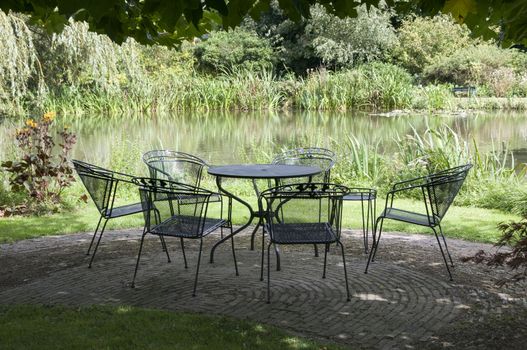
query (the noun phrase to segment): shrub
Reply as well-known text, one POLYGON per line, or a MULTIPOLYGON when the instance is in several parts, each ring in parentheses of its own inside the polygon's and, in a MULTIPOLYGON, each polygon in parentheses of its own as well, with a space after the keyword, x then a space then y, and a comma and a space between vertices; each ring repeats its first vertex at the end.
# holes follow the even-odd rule
POLYGON ((306 36, 310 41, 316 56, 320 58, 323 63, 331 67, 350 67, 358 64, 383 58, 395 43, 396 39, 394 30, 390 23, 390 13, 373 7, 368 11, 365 6, 356 7, 359 15, 355 18, 346 18, 342 19, 334 15, 327 13, 323 6, 316 5, 311 8, 312 17, 308 20, 305 30, 306 36))
POLYGON ((19 159, 5 161, 0 164, 6 172, 10 173, 9 182, 12 191, 26 194, 26 206, 23 210, 37 211, 49 204, 55 205, 60 203, 62 191, 72 183, 74 179, 69 161, 71 150, 76 141, 76 136, 65 128, 57 134, 60 138, 59 152, 55 154, 55 147, 56 141, 51 133, 50 128, 54 118, 54 113, 46 113, 41 119, 36 121, 32 119, 26 120, 26 127, 16 131, 16 144, 22 153, 19 159))
MULTIPOLYGON (((525 73, 520 68, 522 63, 518 56, 524 54, 511 50, 498 48, 497 46, 485 44, 474 46, 469 46, 461 49, 448 57, 444 57, 427 67, 423 74, 423 80, 430 82, 452 83, 459 85, 478 85, 486 87, 489 91, 491 95, 502 97, 512 94, 515 87, 519 87, 521 83, 521 74, 525 73), (519 70, 518 74, 515 70, 519 70)), ((481 88, 479 92, 481 94, 481 88)))
POLYGON ((498 228, 501 232, 501 236, 499 240, 495 245, 498 249, 496 253, 488 255, 482 250, 478 252, 475 256, 464 258, 463 261, 473 261, 477 263, 485 263, 489 266, 501 266, 505 265, 514 271, 519 271, 509 278, 505 277, 498 281, 498 285, 525 280, 527 279, 527 216, 524 216, 519 222, 499 223, 498 228), (504 247, 509 247, 512 249, 499 251, 504 247))
POLYGON ((198 63, 198 67, 206 71, 217 72, 231 71, 235 67, 242 69, 255 70, 267 69, 272 66, 275 59, 273 51, 269 43, 266 39, 260 38, 254 33, 243 29, 238 28, 230 31, 219 31, 211 33, 208 38, 198 43, 194 49, 194 53, 198 63))
POLYGON ((425 17, 418 17, 404 21, 398 32, 398 41, 394 48, 392 53, 394 60, 414 74, 419 74, 428 66, 436 62, 439 58, 448 57, 460 49, 469 45, 473 42, 469 36, 470 32, 467 28, 456 23, 450 16, 444 15, 439 15, 431 18, 425 17))
POLYGON ((332 68, 341 67, 349 67, 365 62, 383 58, 393 45, 396 38, 394 31, 390 23, 390 12, 372 7, 368 10, 364 7, 357 7, 358 16, 354 18, 348 18, 342 19, 329 13, 321 6, 311 6, 311 18, 295 22, 288 19, 273 0, 270 10, 262 15, 258 21, 246 20, 244 26, 256 31, 260 36, 268 39, 277 54, 278 59, 287 70, 291 70, 300 75, 305 75, 308 70, 318 68, 322 65, 332 68))

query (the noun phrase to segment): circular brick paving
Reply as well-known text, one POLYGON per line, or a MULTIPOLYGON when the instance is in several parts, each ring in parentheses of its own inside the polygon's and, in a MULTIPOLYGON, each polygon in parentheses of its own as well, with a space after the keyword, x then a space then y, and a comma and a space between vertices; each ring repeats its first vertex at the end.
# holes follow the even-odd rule
POLYGON ((76 305, 98 303, 119 304, 226 315, 273 324, 293 332, 316 338, 322 338, 363 347, 400 347, 426 338, 456 317, 461 305, 454 289, 443 275, 433 276, 414 271, 407 266, 377 260, 368 274, 364 274, 365 255, 347 254, 347 263, 352 299, 347 303, 341 255, 332 247, 328 260, 327 278, 322 279, 323 256, 316 258, 309 247, 301 251, 287 251, 282 253, 282 271, 271 270, 271 304, 266 303, 265 282, 260 281, 260 252, 237 247, 240 276, 235 276, 231 253, 228 246, 218 248, 213 265, 208 263, 209 249, 205 249, 196 298, 191 296, 197 254, 196 245, 188 245, 189 269, 184 268, 177 244, 171 243, 172 264, 168 264, 156 241, 150 241, 141 262, 135 289, 129 287, 136 259, 132 256, 117 258, 99 258, 90 270, 84 265, 60 270, 26 284, 7 289, 0 289, 1 303, 35 303, 76 305))

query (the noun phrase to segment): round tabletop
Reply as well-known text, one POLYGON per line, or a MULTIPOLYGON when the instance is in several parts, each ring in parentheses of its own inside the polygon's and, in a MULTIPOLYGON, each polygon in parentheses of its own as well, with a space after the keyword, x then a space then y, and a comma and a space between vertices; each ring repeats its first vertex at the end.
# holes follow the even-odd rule
POLYGON ((215 166, 208 168, 208 173, 214 176, 236 178, 259 179, 276 179, 289 178, 304 177, 316 175, 322 172, 320 168, 316 166, 281 165, 279 164, 244 164, 242 165, 235 165, 215 166))

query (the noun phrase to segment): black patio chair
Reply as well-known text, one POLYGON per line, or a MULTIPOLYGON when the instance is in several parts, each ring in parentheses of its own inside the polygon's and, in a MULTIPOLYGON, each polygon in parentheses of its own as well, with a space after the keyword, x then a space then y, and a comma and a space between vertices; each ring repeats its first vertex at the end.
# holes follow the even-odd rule
MULTIPOLYGON (((267 302, 270 303, 270 253, 271 245, 325 244, 324 265, 322 278, 326 277, 327 254, 331 243, 337 243, 341 248, 346 286, 347 300, 349 301, 350 297, 344 251, 344 247, 340 239, 341 231, 342 210, 343 196, 350 191, 345 186, 325 183, 301 183, 275 187, 262 192, 259 203, 262 211, 265 207, 266 217, 266 223, 263 227, 270 237, 267 249, 267 302)), ((262 255, 261 274, 263 274, 265 235, 262 239, 262 255)))
MULTIPOLYGON (((115 206, 117 191, 121 183, 126 183, 131 184, 133 176, 110 170, 78 160, 71 160, 78 175, 85 187, 98 210, 100 217, 92 238, 86 255, 89 255, 101 223, 104 220, 103 224, 88 267, 91 268, 108 220, 129 215, 140 213, 143 211, 141 203, 134 203, 121 206, 115 206)), ((162 249, 166 252, 169 263, 170 259, 165 241, 161 238, 162 249)))
MULTIPOLYGON (((134 288, 145 236, 151 234, 161 237, 178 237, 182 239, 199 239, 200 243, 193 290, 193 296, 195 296, 201 259, 203 243, 203 238, 222 226, 229 226, 232 234, 232 225, 222 218, 212 218, 208 216, 209 202, 214 193, 210 191, 192 186, 167 180, 147 178, 134 178, 133 181, 139 188, 141 203, 144 214, 145 224, 142 236, 132 283, 132 288, 134 288), (177 203, 175 210, 169 203, 177 203)), ((238 274, 234 244, 234 240, 231 236, 231 244, 236 274, 238 274)), ((187 261, 184 249, 182 251, 185 265, 187 269, 187 261)))
MULTIPOLYGON (((334 152, 328 149, 315 147, 307 147, 305 148, 298 148, 286 150, 274 157, 271 164, 293 165, 318 166, 323 171, 319 174, 314 176, 309 179, 305 178, 287 179, 281 179, 278 184, 282 185, 309 182, 317 182, 330 183, 330 172, 336 161, 336 156, 334 152)), ((254 250, 254 241, 259 225, 257 225, 253 231, 251 237, 251 250, 254 250)), ((317 247, 315 244, 315 256, 319 256, 317 247)), ((272 187, 272 185, 269 181, 268 188, 272 187)), ((253 187, 257 188, 255 183, 253 187)))
MULTIPOLYGON (((204 170, 209 166, 204 160, 194 155, 182 152, 169 150, 153 150, 146 152, 143 156, 143 162, 147 165, 151 178, 168 180, 193 186, 198 188, 202 188, 202 181, 204 174, 204 170)), ((210 199, 210 202, 218 202, 220 205, 220 211, 223 215, 223 202, 221 194, 214 192, 210 199)), ((230 210, 227 217, 230 221, 230 210)), ((221 237, 223 237, 223 232, 221 229, 221 237)))
POLYGON ((378 234, 373 236, 378 238, 371 249, 365 271, 367 273, 370 262, 374 262, 382 232, 382 228, 384 219, 390 219, 423 226, 430 227, 433 231, 436 237, 450 280, 452 280, 452 275, 442 246, 438 234, 438 229, 441 236, 452 267, 454 266, 441 226, 441 222, 460 189, 472 165, 468 164, 448 169, 422 177, 396 183, 393 186, 386 196, 385 209, 376 220, 375 224, 374 233, 379 226, 378 234), (424 213, 413 212, 394 207, 394 199, 396 194, 407 191, 415 191, 419 191, 422 196, 424 207, 424 213))

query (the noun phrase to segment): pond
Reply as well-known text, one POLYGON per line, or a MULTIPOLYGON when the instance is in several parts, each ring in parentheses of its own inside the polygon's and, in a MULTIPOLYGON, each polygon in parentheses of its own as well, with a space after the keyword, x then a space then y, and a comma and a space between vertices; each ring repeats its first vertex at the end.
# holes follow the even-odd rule
MULTIPOLYGON (((394 140, 416 131, 421 134, 428 128, 435 128, 447 125, 464 140, 475 141, 481 150, 505 148, 514 152, 516 162, 527 162, 527 113, 517 114, 491 113, 450 116, 429 116, 417 115, 390 117, 357 113, 315 113, 311 112, 255 113, 220 113, 209 112, 173 116, 139 117, 122 116, 118 117, 100 116, 78 117, 57 124, 67 125, 79 135, 74 151, 74 157, 107 166, 112 157, 128 163, 126 168, 132 171, 141 168, 140 154, 152 149, 173 149, 195 154, 214 164, 250 161, 259 161, 271 158, 271 153, 281 148, 298 145, 328 147, 332 144, 346 142, 349 137, 354 137, 360 142, 378 146, 381 152, 393 152, 394 140)), ((12 150, 12 135, 17 125, 23 123, 5 120, 0 125, 0 151, 4 156, 12 150)))

